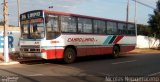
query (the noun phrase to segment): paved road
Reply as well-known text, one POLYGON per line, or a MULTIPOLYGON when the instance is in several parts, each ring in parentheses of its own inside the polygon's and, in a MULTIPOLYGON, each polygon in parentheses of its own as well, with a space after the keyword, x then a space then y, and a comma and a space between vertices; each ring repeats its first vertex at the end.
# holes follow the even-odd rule
MULTIPOLYGON (((0 78, 0 82, 7 82, 7 80, 16 80, 19 82, 54 82, 101 82, 118 81, 122 81, 124 80, 124 76, 130 77, 137 76, 142 77, 143 75, 143 81, 145 77, 152 76, 156 76, 156 78, 148 78, 152 81, 153 79, 157 81, 160 81, 160 54, 139 54, 133 55, 135 54, 125 55, 117 59, 111 59, 110 57, 106 56, 99 56, 89 57, 79 58, 76 63, 71 64, 67 64, 59 63, 59 61, 52 61, 54 60, 46 61, 41 61, 43 63, 36 63, 40 61, 38 61, 30 62, 23 64, 19 64, 7 66, 0 66, 0 76, 4 76, 0 78)), ((133 80, 137 80, 135 77, 134 79, 130 79, 133 80)))

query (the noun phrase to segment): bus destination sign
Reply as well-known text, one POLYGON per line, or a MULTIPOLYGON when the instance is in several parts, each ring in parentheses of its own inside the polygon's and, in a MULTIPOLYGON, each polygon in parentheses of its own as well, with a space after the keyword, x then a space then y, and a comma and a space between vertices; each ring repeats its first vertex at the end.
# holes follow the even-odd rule
POLYGON ((36 11, 32 12, 33 11, 25 13, 20 16, 20 20, 23 20, 35 18, 43 17, 43 15, 42 11, 36 11))

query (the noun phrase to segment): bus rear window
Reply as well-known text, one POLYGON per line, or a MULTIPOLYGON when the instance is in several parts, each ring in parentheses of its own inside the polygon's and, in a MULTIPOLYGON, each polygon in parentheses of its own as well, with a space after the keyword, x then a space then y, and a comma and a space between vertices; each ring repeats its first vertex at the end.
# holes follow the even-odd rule
POLYGON ((128 35, 135 35, 135 25, 133 24, 128 24, 128 35))

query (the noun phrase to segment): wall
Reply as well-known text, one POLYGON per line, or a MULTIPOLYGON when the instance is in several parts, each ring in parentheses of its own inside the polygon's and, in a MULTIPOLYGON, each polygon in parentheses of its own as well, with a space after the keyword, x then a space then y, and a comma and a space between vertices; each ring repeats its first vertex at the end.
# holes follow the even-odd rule
POLYGON ((159 40, 157 40, 154 38, 146 36, 141 36, 140 34, 137 38, 137 46, 135 47, 140 48, 158 48, 159 44, 159 40))
MULTIPOLYGON (((9 51, 12 52, 19 51, 19 45, 18 44, 20 36, 20 32, 18 31, 9 31, 8 34, 8 43, 9 51)), ((3 52, 4 39, 3 38, 3 31, 0 31, 0 52, 3 52)))
MULTIPOLYGON (((10 31, 20 31, 20 28, 18 27, 8 27, 7 30, 10 31)), ((0 27, 0 31, 3 31, 3 28, 5 27, 1 26, 0 27)))
MULTIPOLYGON (((8 40, 9 46, 8 44, 9 50, 9 52, 12 52, 19 51, 19 47, 18 44, 20 36, 20 28, 18 27, 9 27, 7 28, 8 32, 8 40)), ((0 27, 0 53, 4 52, 3 51, 3 46, 4 45, 3 42, 4 44, 3 40, 4 42, 3 35, 3 28, 5 27, 1 26, 0 27)))

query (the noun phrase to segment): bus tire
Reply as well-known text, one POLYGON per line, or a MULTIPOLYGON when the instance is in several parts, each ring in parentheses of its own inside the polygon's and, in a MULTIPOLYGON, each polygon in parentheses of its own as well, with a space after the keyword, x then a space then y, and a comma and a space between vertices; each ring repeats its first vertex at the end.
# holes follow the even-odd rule
POLYGON ((120 48, 118 46, 114 46, 113 48, 112 55, 113 58, 118 58, 120 54, 120 48))
POLYGON ((72 48, 67 48, 64 53, 64 62, 68 64, 73 63, 75 61, 76 57, 76 53, 74 49, 72 48))

